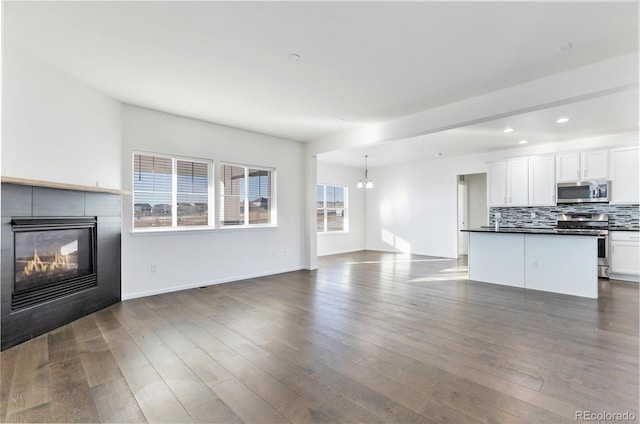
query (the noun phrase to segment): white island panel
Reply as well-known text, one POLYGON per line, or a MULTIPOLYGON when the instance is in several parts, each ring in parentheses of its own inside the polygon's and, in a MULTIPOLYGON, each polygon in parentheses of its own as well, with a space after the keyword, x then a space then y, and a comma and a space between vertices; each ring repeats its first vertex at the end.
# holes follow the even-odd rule
POLYGON ((555 235, 528 235, 525 238, 525 288, 559 293, 594 298, 598 298, 597 263, 597 237, 591 236, 555 235))
POLYGON ((491 233, 469 232, 469 252, 468 256, 469 276, 470 280, 520 287, 525 287, 524 258, 524 234, 503 234, 491 233))

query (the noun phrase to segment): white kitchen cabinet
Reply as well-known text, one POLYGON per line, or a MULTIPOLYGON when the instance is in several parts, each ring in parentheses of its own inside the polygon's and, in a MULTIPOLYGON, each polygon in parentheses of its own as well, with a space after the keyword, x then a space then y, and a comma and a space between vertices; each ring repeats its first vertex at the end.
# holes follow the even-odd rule
POLYGON ((640 233, 628 231, 610 231, 610 274, 622 274, 636 276, 640 275, 640 233))
POLYGON ((488 206, 526 206, 528 203, 528 158, 489 163, 488 190, 488 206))
POLYGON ((640 166, 640 148, 636 145, 631 147, 612 149, 610 159, 611 199, 611 203, 625 204, 638 204, 640 201, 640 174, 639 170, 640 166))
POLYGON ((599 180, 608 178, 608 150, 600 150, 581 153, 573 153, 556 155, 556 182, 572 182, 586 180, 599 180))
POLYGON ((580 170, 580 155, 576 152, 571 154, 567 154, 557 155, 555 160, 556 164, 556 178, 557 182, 568 182, 579 181, 581 173, 580 170))
POLYGON ((506 180, 506 162, 489 163, 488 178, 488 206, 506 206, 507 202, 506 189, 507 189, 506 180))
POLYGON ((529 159, 529 205, 534 206, 551 206, 555 205, 556 188, 555 175, 555 158, 552 156, 534 157, 529 159))
POLYGON ((528 182, 528 159, 524 158, 507 161, 507 205, 512 206, 524 206, 528 205, 529 196, 528 191, 529 187, 528 182))
POLYGON ((582 153, 580 161, 581 163, 581 180, 591 180, 608 179, 608 151, 604 150, 605 151, 594 151, 582 153))

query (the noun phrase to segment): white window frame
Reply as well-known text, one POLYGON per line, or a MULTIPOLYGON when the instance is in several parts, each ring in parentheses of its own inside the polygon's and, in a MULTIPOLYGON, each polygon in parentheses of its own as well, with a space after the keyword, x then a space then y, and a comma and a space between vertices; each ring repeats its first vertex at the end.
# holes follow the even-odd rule
MULTIPOLYGON (((323 187, 323 207, 322 207, 324 219, 324 227, 323 231, 317 230, 317 234, 343 234, 349 232, 349 191, 347 186, 343 186, 335 184, 330 184, 320 183, 316 185, 323 187), (344 204, 343 213, 344 223, 343 230, 339 231, 328 231, 327 209, 333 210, 338 208, 327 208, 327 187, 338 187, 343 189, 344 195, 344 204)), ((317 198, 316 200, 316 211, 321 208, 317 208, 317 198)), ((317 187, 316 188, 316 197, 317 195, 317 187)))
POLYGON ((176 155, 144 151, 133 151, 131 156, 132 160, 131 170, 132 216, 132 233, 139 233, 176 232, 188 231, 209 230, 215 229, 215 210, 216 206, 214 184, 214 161, 210 159, 198 158, 176 155), (172 226, 146 227, 135 227, 135 192, 134 188, 135 184, 135 155, 154 156, 172 160, 172 171, 171 210, 172 226), (185 161, 197 163, 203 163, 207 165, 207 181, 208 185, 207 196, 207 225, 178 226, 177 203, 178 190, 177 177, 177 161, 185 161))
POLYGON ((277 177, 276 168, 271 167, 232 162, 219 162, 219 167, 218 194, 219 198, 218 205, 219 209, 218 214, 217 225, 223 230, 255 228, 273 228, 277 227, 277 201, 276 197, 277 189, 277 177), (244 178, 245 184, 244 191, 245 195, 243 200, 245 213, 244 220, 244 224, 224 224, 223 220, 224 216, 224 199, 225 194, 224 189, 224 175, 223 168, 229 166, 244 168, 244 178), (270 223, 263 224, 261 223, 249 223, 249 189, 248 191, 249 177, 248 173, 250 169, 255 170, 267 171, 271 173, 271 183, 270 192, 271 196, 270 223))

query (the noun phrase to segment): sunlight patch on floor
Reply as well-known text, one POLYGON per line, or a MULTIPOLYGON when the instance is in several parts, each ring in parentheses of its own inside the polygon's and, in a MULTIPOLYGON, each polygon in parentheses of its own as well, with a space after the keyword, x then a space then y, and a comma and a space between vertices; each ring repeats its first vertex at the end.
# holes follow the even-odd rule
POLYGON ((447 281, 451 281, 468 280, 468 266, 456 266, 458 267, 444 269, 433 275, 417 278, 410 280, 412 282, 430 282, 447 281))

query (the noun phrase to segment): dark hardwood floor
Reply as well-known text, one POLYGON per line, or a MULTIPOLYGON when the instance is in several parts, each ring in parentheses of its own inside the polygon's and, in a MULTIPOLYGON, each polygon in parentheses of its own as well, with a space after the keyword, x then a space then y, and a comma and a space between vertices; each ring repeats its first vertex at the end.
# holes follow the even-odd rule
POLYGON ((600 299, 594 300, 466 281, 466 267, 462 261, 371 252, 360 252, 320 258, 318 272, 301 271, 122 302, 1 353, 0 418, 8 422, 212 422, 229 423, 326 422, 575 423, 576 411, 630 412, 638 418, 638 284, 600 280, 600 299))

